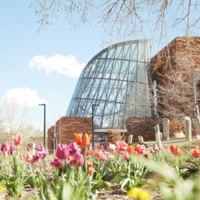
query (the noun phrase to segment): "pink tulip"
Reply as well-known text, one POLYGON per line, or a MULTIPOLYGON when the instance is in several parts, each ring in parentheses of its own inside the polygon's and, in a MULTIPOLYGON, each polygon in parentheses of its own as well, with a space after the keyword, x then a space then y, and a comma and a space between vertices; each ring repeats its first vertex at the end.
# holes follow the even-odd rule
POLYGON ((121 152, 126 150, 128 146, 128 144, 124 141, 118 141, 117 140, 116 145, 118 152, 121 152))
POLYGON ((4 142, 1 147, 1 152, 5 152, 3 153, 8 152, 9 148, 9 146, 7 142, 4 142))
POLYGON ((63 163, 62 162, 59 158, 55 157, 51 163, 51 165, 57 168, 58 169, 62 168, 63 167, 63 163))
POLYGON ((69 155, 73 155, 76 154, 77 151, 78 153, 79 149, 76 143, 74 141, 72 144, 71 142, 68 146, 69 151, 69 155))
POLYGON ((10 146, 9 150, 9 154, 12 155, 13 155, 14 151, 15 151, 15 147, 14 146, 10 146))
POLYGON ((167 149, 168 149, 168 145, 164 144, 164 148, 167 149))
POLYGON ((38 164, 41 159, 40 156, 36 155, 34 156, 33 157, 31 161, 32 165, 33 164, 39 165, 38 164))
POLYGON ((31 154, 27 153, 24 155, 24 157, 25 161, 29 163, 32 163, 33 157, 31 154))
POLYGON ((65 144, 58 144, 56 148, 56 157, 57 157, 62 160, 65 159, 67 159, 69 156, 69 149, 67 145, 65 144))
POLYGON ((72 165, 79 166, 83 166, 84 162, 84 158, 82 154, 78 152, 74 155, 74 157, 70 160, 69 164, 72 165))
POLYGON ((130 153, 126 152, 123 154, 123 158, 126 160, 130 159, 129 158, 129 154, 130 153))
POLYGON ((87 161, 87 166, 90 167, 93 165, 93 162, 90 160, 87 161))
POLYGON ((35 150, 34 147, 33 143, 28 143, 27 146, 27 151, 31 151, 35 150))
POLYGON ((47 154, 45 149, 43 145, 41 145, 35 148, 37 156, 41 159, 44 159, 45 158, 47 154))
POLYGON ((99 156, 98 155, 99 160, 104 161, 108 160, 108 154, 102 152, 99 156))
POLYGON ((109 143, 108 147, 108 151, 113 152, 111 153, 115 153, 116 149, 116 146, 113 144, 109 143))
POLYGON ((138 144, 135 148, 136 151, 140 154, 144 154, 146 149, 145 145, 142 145, 138 144))

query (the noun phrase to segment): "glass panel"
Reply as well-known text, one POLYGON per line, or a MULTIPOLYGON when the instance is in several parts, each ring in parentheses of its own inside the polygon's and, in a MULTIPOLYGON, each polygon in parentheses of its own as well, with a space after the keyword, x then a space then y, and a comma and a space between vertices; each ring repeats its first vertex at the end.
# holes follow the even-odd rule
POLYGON ((78 82, 67 112, 67 116, 81 116, 90 117, 92 114, 92 104, 98 104, 98 108, 95 109, 94 118, 95 124, 100 128, 125 128, 125 118, 133 116, 131 117, 151 116, 150 94, 149 89, 149 82, 150 78, 148 74, 148 69, 150 57, 149 44, 148 40, 137 40, 135 41, 129 41, 113 45, 103 50, 90 61, 83 70, 78 82))

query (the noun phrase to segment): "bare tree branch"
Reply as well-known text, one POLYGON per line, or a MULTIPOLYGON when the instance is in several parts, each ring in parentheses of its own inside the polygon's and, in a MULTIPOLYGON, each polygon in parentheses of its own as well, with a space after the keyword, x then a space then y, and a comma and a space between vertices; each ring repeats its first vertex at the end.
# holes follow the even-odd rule
POLYGON ((36 10, 36 14, 39 20, 40 27, 46 28, 49 24, 53 24, 58 17, 64 14, 70 27, 76 27, 82 23, 96 23, 97 26, 101 26, 106 34, 107 40, 112 42, 111 39, 118 38, 118 39, 122 37, 123 40, 146 38, 152 40, 152 43, 156 43, 157 45, 166 39, 169 34, 167 33, 180 29, 181 33, 186 35, 198 33, 199 24, 200 18, 199 19, 200 3, 196 0, 120 0, 105 0, 101 1, 93 0, 37 0, 32 6, 36 10), (109 34, 112 37, 108 37, 109 34))

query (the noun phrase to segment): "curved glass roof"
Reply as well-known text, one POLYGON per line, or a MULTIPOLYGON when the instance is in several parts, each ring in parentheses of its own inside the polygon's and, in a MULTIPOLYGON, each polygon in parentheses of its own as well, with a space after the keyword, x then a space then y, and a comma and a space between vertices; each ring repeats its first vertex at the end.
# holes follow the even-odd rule
POLYGON ((148 40, 135 40, 133 41, 123 42, 110 46, 99 53, 91 59, 82 71, 68 109, 67 116, 91 117, 93 112, 95 127, 102 128, 118 128, 122 129, 125 128, 125 119, 128 117, 138 117, 151 116, 151 109, 149 83, 150 51, 148 40))

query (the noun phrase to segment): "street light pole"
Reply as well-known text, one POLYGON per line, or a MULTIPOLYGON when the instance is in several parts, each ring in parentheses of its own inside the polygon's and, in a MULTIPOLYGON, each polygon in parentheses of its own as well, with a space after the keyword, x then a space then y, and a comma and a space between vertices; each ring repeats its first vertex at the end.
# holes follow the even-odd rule
POLYGON ((39 104, 39 106, 43 106, 44 108, 44 115, 43 128, 43 143, 45 149, 46 144, 45 146, 46 142, 46 104, 39 104))
POLYGON ((97 104, 92 104, 92 148, 94 148, 94 108, 99 105, 97 104))

